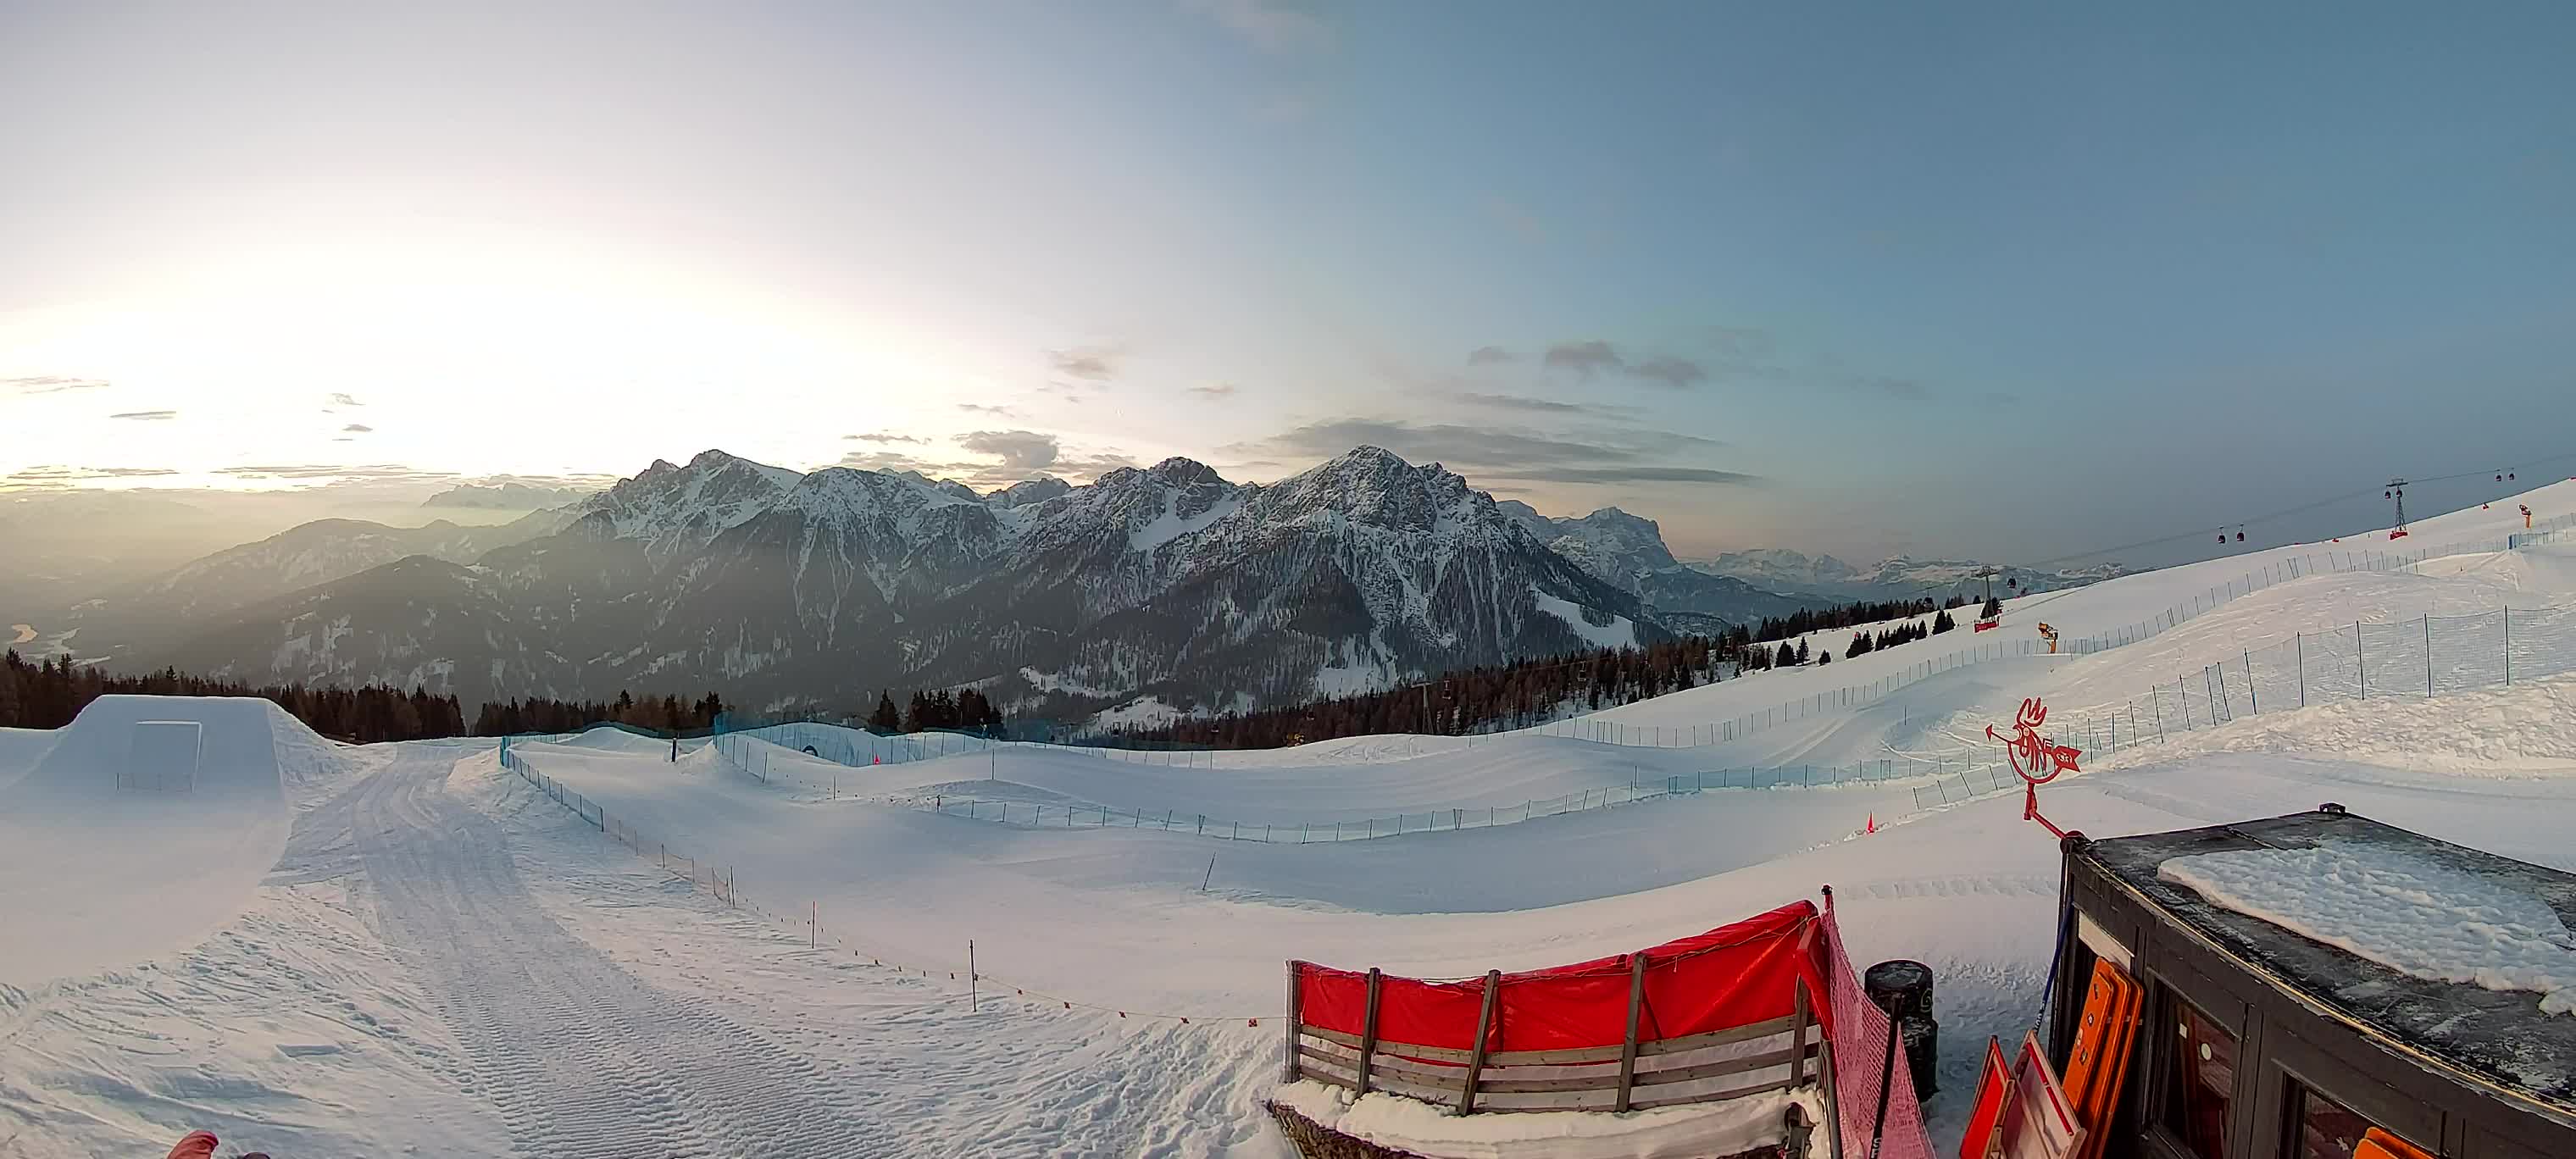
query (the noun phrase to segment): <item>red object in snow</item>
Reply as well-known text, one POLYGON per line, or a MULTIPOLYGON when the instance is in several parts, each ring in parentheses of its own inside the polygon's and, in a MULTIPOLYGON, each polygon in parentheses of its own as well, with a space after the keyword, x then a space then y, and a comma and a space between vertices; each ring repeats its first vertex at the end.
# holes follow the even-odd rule
POLYGON ((1984 620, 1974 623, 1973 631, 1981 632, 1996 628, 2001 624, 1999 620, 1984 620))
MULTIPOLYGON (((1645 1004, 1654 1014, 1653 1028, 1659 1038, 1677 1038, 1782 1018, 1794 1012, 1796 981, 1804 977, 1812 994, 1829 992, 1813 929, 1820 913, 1815 904, 1799 901, 1752 918, 1641 951, 1652 965, 1645 975, 1645 1004)), ((1625 1040, 1632 956, 1622 954, 1564 966, 1502 975, 1488 1051, 1503 1052, 1618 1046, 1625 1040)), ((1475 1047, 1483 999, 1484 980, 1426 981, 1381 974, 1377 1037, 1384 1041, 1466 1050, 1475 1047)), ((1298 1010, 1303 1023, 1356 1036, 1366 1032, 1368 974, 1300 963, 1298 1010)))
POLYGON ((1989 1048, 1966 1132, 1963 1136, 1958 1159, 1987 1159, 1990 1153, 2000 1148, 2006 1097, 2013 1092, 2013 1074, 2000 1049, 1999 1040, 1990 1037, 1989 1048))
POLYGON ((2401 538, 2407 537, 2409 532, 2402 529, 2390 531, 2388 538, 2392 541, 2401 538))
POLYGON ((212 1159, 219 1138, 210 1132, 200 1130, 188 1133, 168 1152, 167 1159, 212 1159))
POLYGON ((2005 743, 2009 763, 2026 783, 2025 820, 2036 821, 2061 840, 2067 836, 2066 832, 2039 813, 2036 800, 2036 788, 2063 772, 2080 770, 2077 765, 2080 750, 2043 738, 2037 731, 2048 715, 2043 702, 2039 698, 2026 698, 2017 714, 2012 738, 2001 737, 1990 724, 1986 730, 1987 737, 2005 743))

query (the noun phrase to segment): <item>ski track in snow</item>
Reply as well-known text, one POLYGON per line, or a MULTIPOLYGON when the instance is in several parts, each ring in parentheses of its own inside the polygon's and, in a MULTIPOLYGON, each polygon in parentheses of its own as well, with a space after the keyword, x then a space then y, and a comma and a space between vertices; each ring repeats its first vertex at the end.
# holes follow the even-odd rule
POLYGON ((434 754, 405 754, 352 789, 359 858, 375 896, 379 929, 398 957, 419 972, 470 1060, 464 1083, 496 1106, 520 1152, 529 1156, 748 1155, 857 1156, 886 1153, 869 1139, 893 1131, 846 1091, 816 1081, 817 1066, 736 1025, 703 1001, 687 1001, 640 982, 542 913, 527 895, 498 826, 445 792, 449 762, 434 754))

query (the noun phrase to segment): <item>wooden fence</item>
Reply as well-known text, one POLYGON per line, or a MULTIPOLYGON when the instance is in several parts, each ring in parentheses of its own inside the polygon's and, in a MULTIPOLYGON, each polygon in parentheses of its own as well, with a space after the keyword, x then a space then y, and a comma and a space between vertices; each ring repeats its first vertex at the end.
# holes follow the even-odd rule
POLYGON ((1489 972, 1484 981, 1483 1014, 1472 1050, 1387 1041, 1378 1038, 1381 973, 1369 970, 1364 1033, 1355 1035, 1311 1024, 1301 1016, 1298 962, 1290 961, 1284 1078, 1293 1082, 1303 1078, 1345 1087, 1360 1095, 1379 1090, 1452 1108, 1461 1113, 1517 1111, 1621 1111, 1717 1101, 1820 1081, 1831 1089, 1831 1051, 1812 1016, 1813 1004, 1805 980, 1797 981, 1794 1012, 1785 1018, 1667 1039, 1640 1039, 1648 954, 1632 955, 1626 1034, 1623 1043, 1585 1048, 1500 1052, 1486 1050, 1501 988, 1501 971, 1489 972))

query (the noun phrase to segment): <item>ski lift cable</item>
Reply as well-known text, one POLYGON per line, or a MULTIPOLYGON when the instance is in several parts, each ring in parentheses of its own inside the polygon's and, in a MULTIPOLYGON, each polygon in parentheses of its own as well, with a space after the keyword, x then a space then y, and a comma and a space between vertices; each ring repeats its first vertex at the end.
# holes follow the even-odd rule
MULTIPOLYGON (((2151 539, 2024 562, 2018 566, 2033 568, 2100 557, 2182 541, 2203 534, 2222 532, 2227 528, 2288 517, 2367 495, 2367 486, 2331 495, 2312 502, 2255 515, 2235 523, 2209 526, 2151 539)), ((2427 477, 2407 476, 2410 485, 2417 486, 2492 474, 2494 469, 2481 469, 2427 477)), ((2517 473, 2521 469, 2576 457, 2576 451, 2543 457, 2504 467, 2506 472, 2517 473)), ((2374 483, 2386 490, 2386 483, 2374 483)))

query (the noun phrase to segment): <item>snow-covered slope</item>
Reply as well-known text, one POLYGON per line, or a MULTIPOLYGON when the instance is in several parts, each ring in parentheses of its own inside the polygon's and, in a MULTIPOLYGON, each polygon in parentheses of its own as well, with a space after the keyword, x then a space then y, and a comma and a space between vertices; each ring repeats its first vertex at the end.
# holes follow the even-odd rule
POLYGON ((0 912, 6 912, 9 936, 0 940, 0 990, 96 971, 191 942, 232 917, 276 859, 287 834, 289 794, 345 771, 333 748, 267 700, 108 696, 93 702, 13 780, 0 776, 0 912), (193 769, 166 768, 136 736, 137 722, 195 722, 201 735, 193 769))
MULTIPOLYGON (((1187 826, 1056 825, 1070 802, 1297 820, 1481 805, 1807 751, 1820 760, 1967 744, 2033 694, 2050 699, 2053 732, 2174 675, 2309 628, 2485 607, 2576 606, 2576 550, 2463 553, 2388 572, 2344 567, 2373 538, 2244 556, 2017 600, 2002 629, 2024 638, 2042 617, 2080 638, 2196 610, 2140 640, 2080 655, 1960 663, 1855 708, 1815 690, 1803 723, 1700 749, 1649 749, 1556 737, 1360 738, 1169 768, 1023 746, 894 766, 806 767, 763 783, 694 744, 683 755, 607 733, 514 748, 524 767, 582 804, 593 827, 476 748, 405 744, 373 750, 380 771, 301 814, 271 882, 209 938, 160 942, 62 983, 0 994, 0 1106, 31 1156, 143 1153, 197 1124, 275 1153, 581 1153, 582 1148, 779 1155, 1167 1154, 1287 1159, 1258 1102, 1276 1081, 1282 958, 1445 978, 1584 960, 1696 932, 1831 886, 1855 959, 1915 958, 1936 972, 1942 1092, 1926 1105, 1940 1152, 1954 1148, 1985 1037, 2018 1038, 2038 1016, 2056 933, 2059 849, 2008 794, 1917 812, 1906 783, 1809 790, 1725 790, 1508 824, 1309 846, 1202 837, 1187 826), (915 808, 924 792, 1053 805, 1045 828, 915 808), (708 877, 729 881, 737 909, 707 896, 708 877)), ((2100 836, 2222 823, 2341 802, 2356 813, 2523 860, 2576 871, 2564 829, 2576 801, 2576 755, 2561 725, 2576 696, 2576 631, 2516 641, 2540 677, 2459 692, 2281 706, 2085 754, 2084 769, 2042 789, 2052 819, 2100 836)), ((1756 675, 1601 714, 1612 722, 1703 721, 1814 683, 1903 673, 1920 642, 1816 669, 1756 675)), ((158 894, 113 874, 42 879, 95 907, 141 913, 158 894)), ((2519 527, 2470 511, 2418 523, 2416 542, 2495 542, 2519 527)), ((2576 509, 2576 486, 2531 495, 2544 518, 2576 509)), ((54 743, 0 738, 0 786, 8 765, 54 743)), ((18 824, 64 824, 76 811, 19 812, 18 824)))

